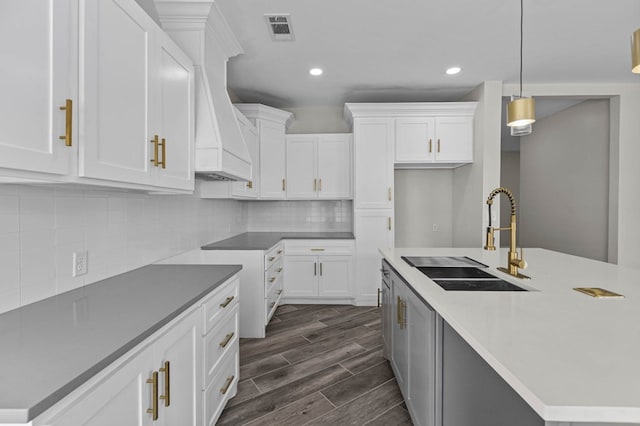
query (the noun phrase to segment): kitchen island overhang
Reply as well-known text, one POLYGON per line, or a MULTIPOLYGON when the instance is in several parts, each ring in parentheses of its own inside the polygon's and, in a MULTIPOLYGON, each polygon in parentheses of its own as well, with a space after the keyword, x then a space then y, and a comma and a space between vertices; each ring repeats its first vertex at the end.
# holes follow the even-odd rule
POLYGON ((495 269, 504 263, 506 249, 490 252, 474 248, 398 248, 379 250, 383 257, 407 283, 416 295, 431 306, 442 318, 545 422, 640 423, 640 304, 640 271, 542 249, 527 249, 529 281, 518 280, 495 269), (415 268, 405 262, 401 256, 467 256, 489 266, 490 273, 528 290, 524 292, 471 292, 445 291, 415 268), (624 295, 625 299, 596 299, 574 291, 573 287, 602 287, 624 295))

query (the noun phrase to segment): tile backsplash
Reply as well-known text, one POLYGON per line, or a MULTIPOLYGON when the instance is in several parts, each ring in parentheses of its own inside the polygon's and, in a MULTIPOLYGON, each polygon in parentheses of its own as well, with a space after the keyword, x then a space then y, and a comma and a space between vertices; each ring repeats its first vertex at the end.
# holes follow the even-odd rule
POLYGON ((248 231, 305 231, 328 232, 353 232, 353 212, 352 201, 348 200, 336 201, 321 200, 316 201, 248 201, 248 231))
POLYGON ((203 200, 189 195, 151 195, 115 191, 20 185, 0 185, 0 313, 8 310, 136 268, 184 251, 246 231, 248 222, 248 206, 246 202, 230 200, 203 200), (72 278, 72 261, 73 251, 88 250, 88 274, 72 278))

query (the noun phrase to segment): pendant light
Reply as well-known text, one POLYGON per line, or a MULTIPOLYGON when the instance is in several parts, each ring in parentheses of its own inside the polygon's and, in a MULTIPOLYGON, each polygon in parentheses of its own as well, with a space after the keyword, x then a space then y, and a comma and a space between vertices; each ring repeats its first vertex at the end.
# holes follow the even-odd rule
POLYGON ((640 75, 640 29, 637 29, 633 34, 631 39, 632 61, 632 72, 640 75))
POLYGON ((507 125, 510 127, 523 127, 531 124, 535 122, 535 100, 530 97, 522 97, 522 90, 523 46, 523 0, 520 0, 520 64, 519 81, 520 87, 519 96, 513 97, 507 108, 507 125))

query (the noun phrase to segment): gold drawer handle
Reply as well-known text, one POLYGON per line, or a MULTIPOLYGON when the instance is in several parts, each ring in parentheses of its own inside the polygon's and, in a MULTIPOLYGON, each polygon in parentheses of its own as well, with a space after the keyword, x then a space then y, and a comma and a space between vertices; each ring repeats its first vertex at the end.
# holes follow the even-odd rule
POLYGON ((165 380, 164 381, 164 392, 165 394, 158 397, 165 402, 166 407, 170 406, 170 361, 165 361, 163 367, 158 370, 164 373, 165 380))
POLYGON ((429 139, 429 153, 432 153, 432 139, 429 139))
POLYGON ((65 106, 61 106, 60 109, 66 112, 65 117, 65 136, 59 136, 59 140, 65 140, 65 146, 70 147, 72 146, 72 121, 73 101, 70 99, 66 99, 65 106))
POLYGON ((229 296, 231 297, 227 297, 225 301, 221 304, 220 303, 220 307, 225 308, 234 300, 235 296, 229 296))
POLYGON ((159 144, 162 148, 161 152, 162 154, 162 161, 157 162, 163 167, 161 168, 165 169, 166 167, 166 139, 164 138, 162 138, 160 143, 159 144))
POLYGON ((159 163, 159 137, 158 135, 154 135, 154 139, 151 140, 150 143, 154 144, 154 158, 149 161, 153 163, 154 167, 158 167, 159 163))
POLYGON ((224 395, 226 394, 233 381, 235 378, 235 376, 231 375, 233 376, 228 377, 224 386, 220 389, 220 393, 224 395))
POLYGON ((269 263, 270 262, 274 260, 275 258, 275 256, 272 256, 268 258, 269 263))
POLYGON ((219 343, 220 347, 225 348, 234 336, 235 334, 233 331, 232 333, 228 333, 225 338, 222 342, 219 343))
POLYGON ((253 189, 253 182, 250 180, 249 180, 246 185, 246 187, 251 189, 252 187, 253 189))
POLYGON ((280 268, 276 271, 279 273, 283 271, 283 268, 280 268))
POLYGON ((158 418, 158 372, 154 371, 151 379, 147 379, 145 382, 152 385, 152 408, 147 409, 147 413, 152 415, 152 420, 156 421, 158 418))
POLYGON ((319 179, 318 184, 318 190, 319 192, 322 191, 322 179, 319 179))
POLYGON ((282 179, 282 191, 285 191, 286 188, 285 179, 282 179))
POLYGON ((440 139, 438 139, 437 142, 437 152, 440 153, 441 149, 440 139))
POLYGON ((273 283, 276 279, 275 277, 271 277, 269 280, 270 283, 273 283))
POLYGON ((323 248, 311 248, 310 251, 325 251, 325 249, 323 248))

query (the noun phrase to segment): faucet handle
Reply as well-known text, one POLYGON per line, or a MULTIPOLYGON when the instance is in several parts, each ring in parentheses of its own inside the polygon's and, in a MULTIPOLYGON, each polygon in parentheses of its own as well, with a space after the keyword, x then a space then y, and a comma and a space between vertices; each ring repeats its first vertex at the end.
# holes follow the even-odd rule
POLYGON ((520 258, 518 259, 513 259, 510 263, 519 268, 520 269, 526 269, 528 265, 526 261, 523 258, 523 248, 520 248, 520 258))

